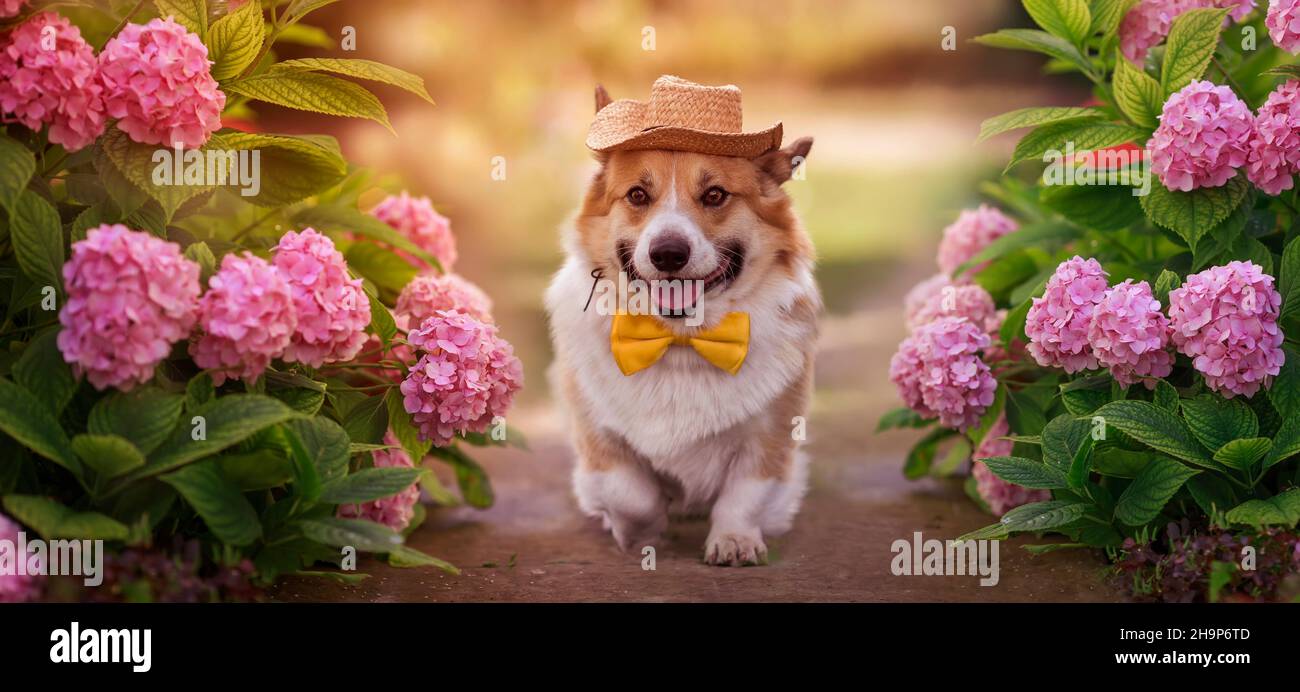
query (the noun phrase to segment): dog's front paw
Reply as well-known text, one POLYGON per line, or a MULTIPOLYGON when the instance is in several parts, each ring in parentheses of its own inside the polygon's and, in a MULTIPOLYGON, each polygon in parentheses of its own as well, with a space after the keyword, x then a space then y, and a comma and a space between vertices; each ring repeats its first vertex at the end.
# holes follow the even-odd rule
POLYGON ((767 550, 759 531, 715 531, 710 534, 706 544, 705 563, 717 566, 737 566, 767 564, 767 550))

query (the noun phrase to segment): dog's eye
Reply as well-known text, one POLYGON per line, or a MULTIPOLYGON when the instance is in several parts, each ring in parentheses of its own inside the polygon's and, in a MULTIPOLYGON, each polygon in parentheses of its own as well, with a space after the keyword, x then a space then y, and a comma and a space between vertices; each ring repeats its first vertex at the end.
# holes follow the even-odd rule
POLYGON ((643 187, 637 186, 630 189, 626 194, 626 198, 629 203, 635 206, 644 206, 648 204, 650 200, 649 195, 643 187))
POLYGON ((717 207, 724 203, 730 194, 727 191, 719 187, 715 186, 708 189, 701 198, 702 204, 707 207, 717 207))

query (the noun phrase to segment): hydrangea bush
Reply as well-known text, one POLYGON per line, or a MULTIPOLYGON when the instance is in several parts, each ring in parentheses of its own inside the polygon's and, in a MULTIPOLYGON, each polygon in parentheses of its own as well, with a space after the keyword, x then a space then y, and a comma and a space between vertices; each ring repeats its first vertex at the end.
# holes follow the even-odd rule
MULTIPOLYGON (((425 197, 378 194, 370 173, 348 165, 332 137, 266 133, 254 124, 260 103, 389 124, 383 105, 356 79, 393 85, 430 101, 421 78, 400 69, 361 59, 310 58, 276 61, 272 46, 320 34, 302 30, 305 16, 323 3, 304 0, 272 3, 163 0, 106 13, 104 3, 58 2, 59 15, 17 0, 0 2, 0 456, 0 538, 22 531, 48 539, 103 539, 123 580, 86 599, 247 597, 247 584, 264 587, 284 573, 319 574, 317 563, 340 564, 348 549, 378 554, 399 567, 455 567, 403 544, 424 518, 426 501, 487 507, 494 500, 490 483, 468 448, 523 442, 503 418, 522 384, 522 368, 491 316, 492 301, 472 282, 449 273, 457 252, 449 223, 425 197), (211 177, 213 154, 237 158, 255 152, 260 158, 260 181, 211 177), (442 486, 430 468, 434 461, 451 465, 460 493, 442 486), (185 566, 163 579, 153 563, 185 566)), ((0 578, 0 601, 39 599, 47 586, 39 577, 0 578)), ((348 581, 361 575, 328 571, 348 581)))
MULTIPOLYGON (((1122 562, 1140 548, 1175 556, 1199 536, 1274 547, 1253 537, 1293 531, 1300 518, 1300 202, 1293 179, 1300 169, 1300 68, 1289 54, 1300 46, 1300 16, 1292 0, 1023 0, 1038 28, 1006 29, 974 39, 980 45, 1045 53, 1051 72, 1087 81, 1093 92, 1086 105, 1024 108, 985 120, 978 139, 1026 128, 1002 177, 982 188, 993 204, 963 212, 944 233, 935 261, 940 272, 909 292, 903 313, 910 333, 891 362, 890 375, 906 407, 885 414, 879 428, 928 428, 904 462, 907 477, 951 474, 972 460, 967 492, 999 521, 964 538, 1000 539, 1019 533, 1064 535, 1059 547, 1093 547, 1122 562)), ((1239 597, 1270 598, 1277 592, 1255 578, 1229 580, 1239 597)), ((1268 559, 1276 572, 1300 574, 1300 555, 1289 549, 1268 559)), ((1179 584, 1226 583, 1205 575, 1179 584)))

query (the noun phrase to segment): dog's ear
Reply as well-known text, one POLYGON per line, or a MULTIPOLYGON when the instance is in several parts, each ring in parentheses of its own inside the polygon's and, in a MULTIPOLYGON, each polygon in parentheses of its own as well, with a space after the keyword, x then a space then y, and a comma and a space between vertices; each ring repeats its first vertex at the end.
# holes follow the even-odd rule
POLYGON ((796 140, 785 148, 772 151, 755 159, 754 163, 775 182, 779 185, 789 180, 793 174, 794 170, 805 161, 811 149, 813 142, 812 137, 805 137, 796 140))
POLYGON ((595 88, 595 110, 597 114, 606 106, 610 104, 612 100, 605 88, 598 83, 595 88))

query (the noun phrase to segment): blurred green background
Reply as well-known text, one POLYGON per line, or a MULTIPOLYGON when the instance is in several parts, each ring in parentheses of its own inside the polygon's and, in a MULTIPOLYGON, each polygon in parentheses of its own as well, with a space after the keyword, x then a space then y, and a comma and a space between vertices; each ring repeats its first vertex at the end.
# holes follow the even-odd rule
POLYGON ((900 298, 914 282, 934 272, 933 253, 942 228, 964 207, 977 203, 977 181, 998 174, 1015 137, 974 145, 981 119, 1020 106, 1079 103, 1087 94, 1065 80, 1039 78, 1039 58, 976 46, 967 39, 999 27, 1029 25, 1014 0, 699 1, 508 1, 346 0, 311 16, 336 41, 352 26, 357 50, 286 48, 284 55, 328 55, 377 59, 421 74, 438 104, 435 108, 395 90, 381 91, 398 137, 371 123, 343 123, 286 112, 263 112, 262 127, 287 132, 332 131, 351 160, 391 176, 393 184, 430 197, 452 221, 462 255, 457 270, 486 289, 496 302, 498 321, 526 364, 527 383, 522 410, 544 411, 549 394, 544 375, 551 356, 541 302, 548 277, 560 265, 559 229, 575 208, 595 165, 583 142, 593 111, 593 86, 601 82, 615 98, 645 99, 654 78, 667 72, 705 83, 734 83, 743 89, 746 127, 759 128, 783 120, 788 140, 808 134, 816 138, 805 178, 787 184, 819 252, 819 276, 829 309, 818 367, 817 407, 859 420, 894 404, 886 363, 902 333, 900 298), (956 51, 941 50, 944 26, 956 30, 956 51), (505 159, 506 180, 492 180, 493 157, 505 159))

